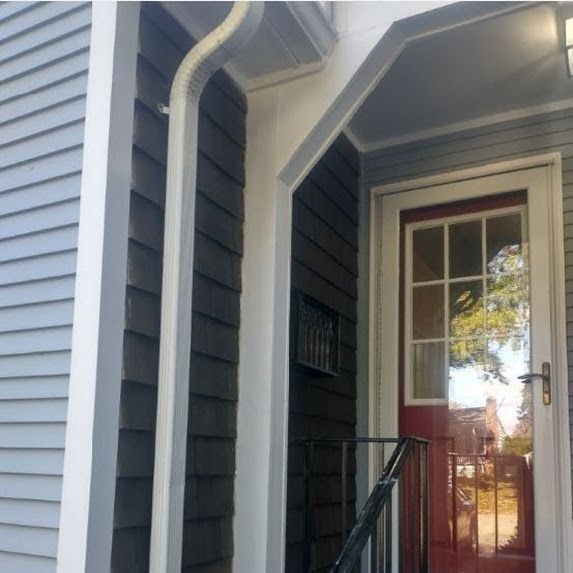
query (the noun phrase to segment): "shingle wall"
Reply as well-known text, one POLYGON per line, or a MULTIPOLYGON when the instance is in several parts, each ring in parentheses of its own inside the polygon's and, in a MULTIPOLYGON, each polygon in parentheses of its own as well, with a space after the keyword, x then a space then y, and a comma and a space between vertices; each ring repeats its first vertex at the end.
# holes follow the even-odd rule
MULTIPOLYGON (((292 287, 305 293, 336 311, 341 316, 341 374, 333 378, 312 375, 291 364, 289 390, 289 437, 350 437, 355 435, 356 413, 356 334, 357 312, 359 165, 357 152, 345 137, 341 136, 318 163, 293 196, 292 257, 292 287)), ((321 448, 317 453, 312 484, 316 502, 313 512, 312 566, 314 571, 327 571, 341 549, 340 488, 340 448, 321 448)), ((303 463, 304 453, 301 446, 290 445, 289 452, 287 539, 287 572, 302 572, 305 528, 303 463)), ((354 453, 349 456, 348 526, 352 527, 356 494, 354 453)))

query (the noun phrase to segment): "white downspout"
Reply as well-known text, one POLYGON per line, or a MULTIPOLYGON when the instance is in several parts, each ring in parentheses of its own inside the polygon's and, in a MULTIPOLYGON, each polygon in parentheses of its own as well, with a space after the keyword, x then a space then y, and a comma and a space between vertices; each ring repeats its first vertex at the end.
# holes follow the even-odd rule
POLYGON ((235 2, 228 16, 219 26, 193 47, 183 60, 176 73, 170 93, 166 201, 158 392, 150 560, 150 573, 179 573, 181 569, 186 453, 191 336, 194 235, 199 98, 209 78, 243 47, 252 38, 261 20, 264 6, 263 2, 235 2))

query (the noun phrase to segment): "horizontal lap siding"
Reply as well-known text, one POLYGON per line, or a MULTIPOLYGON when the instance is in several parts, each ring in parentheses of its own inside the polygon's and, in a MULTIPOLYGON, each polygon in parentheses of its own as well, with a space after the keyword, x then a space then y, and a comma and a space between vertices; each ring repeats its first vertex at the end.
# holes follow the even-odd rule
POLYGON ((0 4, 0 570, 9 573, 53 573, 56 569, 56 562, 67 405, 82 157, 91 14, 89 3, 8 3, 0 4))
MULTIPOLYGON (((358 232, 358 155, 347 140, 341 136, 325 155, 296 192, 293 199, 292 258, 292 287, 298 289, 334 309, 341 317, 341 374, 335 378, 313 376, 292 365, 290 371, 289 410, 289 438, 316 436, 350 437, 355 435, 356 413, 356 351, 358 232)), ((312 562, 314 571, 327 571, 341 549, 340 492, 340 448, 320 448, 316 455, 315 476, 312 485, 314 494, 312 562)), ((287 536, 287 572, 301 573, 304 551, 305 517, 304 511, 305 491, 303 475, 304 451, 300 446, 291 445, 289 449, 287 536)), ((352 454, 349 461, 348 517, 347 522, 350 526, 355 516, 355 462, 352 454)))
MULTIPOLYGON (((184 523, 183 572, 231 571, 235 456, 238 345, 241 277, 245 128, 245 100, 226 76, 219 74, 207 86, 200 105, 196 211, 191 378, 184 523)), ((165 187, 168 121, 158 112, 157 103, 168 103, 170 83, 180 60, 192 45, 191 39, 156 5, 142 5, 137 76, 128 257, 122 393, 112 563, 114 573, 145 573, 148 568, 158 369, 165 187)))
MULTIPOLYGON (((477 129, 442 137, 371 152, 364 156, 364 178, 366 183, 371 186, 467 168, 550 152, 561 152, 563 160, 564 233, 565 237, 567 316, 570 421, 573 421, 573 109, 556 112, 488 126, 477 129)), ((573 422, 570 433, 573 439, 573 422)))

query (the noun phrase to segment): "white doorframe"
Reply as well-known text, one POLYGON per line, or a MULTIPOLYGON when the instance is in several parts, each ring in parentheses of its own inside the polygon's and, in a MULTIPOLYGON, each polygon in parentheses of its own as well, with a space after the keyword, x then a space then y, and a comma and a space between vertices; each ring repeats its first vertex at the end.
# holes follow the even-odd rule
MULTIPOLYGON (((548 417, 552 425, 554 443, 549 446, 557 460, 554 483, 545 482, 543 500, 536 500, 536 511, 540 502, 544 508, 551 507, 555 516, 553 533, 549 536, 551 547, 535 547, 538 555, 554 554, 556 560, 549 570, 564 573, 573 570, 573 534, 568 395, 563 217, 561 156, 559 152, 385 185, 373 187, 371 193, 370 366, 371 435, 398 435, 398 336, 399 314, 399 244, 400 212, 409 209, 497 193, 506 188, 530 188, 536 190, 528 193, 528 203, 534 199, 538 210, 545 213, 545 223, 550 230, 549 245, 549 312, 551 324, 551 359, 553 374, 553 402, 548 417), (475 184, 462 186, 459 183, 469 181, 475 184)), ((376 473, 375 460, 371 460, 371 479, 376 473)), ((397 541, 394 553, 397 559, 397 541)))

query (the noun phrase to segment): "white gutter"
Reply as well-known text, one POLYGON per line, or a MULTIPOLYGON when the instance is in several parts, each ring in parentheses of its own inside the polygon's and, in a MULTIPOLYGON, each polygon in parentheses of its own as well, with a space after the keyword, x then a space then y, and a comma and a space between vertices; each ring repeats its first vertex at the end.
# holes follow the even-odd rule
POLYGON ((202 91, 210 77, 241 49, 252 38, 261 20, 264 6, 263 2, 235 2, 227 18, 216 28, 192 48, 180 64, 173 82, 170 95, 166 200, 159 370, 150 561, 150 573, 179 573, 181 569, 185 477, 191 335, 193 260, 199 101, 202 91))

